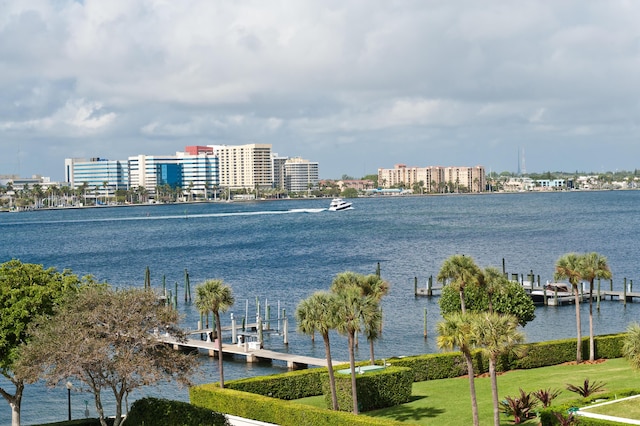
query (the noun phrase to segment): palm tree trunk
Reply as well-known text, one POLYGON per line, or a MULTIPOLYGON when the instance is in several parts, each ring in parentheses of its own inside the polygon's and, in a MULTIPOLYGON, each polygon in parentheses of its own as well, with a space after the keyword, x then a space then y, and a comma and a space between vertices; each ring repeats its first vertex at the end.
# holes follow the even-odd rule
POLYGON ((369 338, 370 354, 370 363, 371 365, 375 365, 374 347, 374 343, 373 339, 369 338))
POLYGON ((352 393, 353 407, 353 414, 359 414, 358 405, 357 395, 356 380, 355 363, 354 342, 354 333, 349 333, 348 339, 349 353, 350 360, 351 378, 352 393))
POLYGON ((576 363, 582 363, 581 338, 581 330, 580 307, 580 298, 577 285, 573 285, 574 297, 575 301, 576 319, 577 332, 577 336, 576 363))
POLYGON ((500 415, 498 394, 498 390, 496 368, 496 361, 495 357, 491 356, 489 360, 489 370, 491 382, 492 395, 494 418, 494 426, 500 426, 500 415))
POLYGON ((224 388, 224 383, 223 362, 222 339, 222 331, 219 312, 217 310, 214 311, 216 322, 216 328, 218 336, 217 335, 218 345, 218 361, 220 376, 220 388, 224 388))
POLYGON ((589 358, 590 361, 594 361, 595 357, 595 345, 594 341, 593 320, 593 281, 594 280, 590 281, 589 302, 589 347, 590 351, 589 358))
POLYGON ((333 410, 338 410, 339 408, 337 398, 335 382, 335 377, 332 365, 332 360, 330 348, 330 342, 328 333, 323 335, 324 344, 325 348, 329 378, 330 389, 331 393, 332 407, 333 410))
POLYGON ((466 310, 464 298, 464 291, 462 287, 459 292, 461 304, 461 313, 464 314, 466 313, 466 310))
POLYGON ((479 418, 477 402, 474 377, 474 370, 471 355, 468 351, 464 351, 464 356, 466 360, 468 371, 470 392, 472 409, 473 421, 474 426, 479 426, 479 418))

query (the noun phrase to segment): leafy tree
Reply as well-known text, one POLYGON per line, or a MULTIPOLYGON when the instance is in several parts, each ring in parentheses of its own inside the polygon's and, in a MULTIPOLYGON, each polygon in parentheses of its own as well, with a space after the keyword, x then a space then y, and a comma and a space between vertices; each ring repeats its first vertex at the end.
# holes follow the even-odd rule
POLYGON ((196 292, 195 305, 200 312, 213 312, 216 322, 216 327, 218 339, 218 360, 220 376, 220 387, 224 388, 223 360, 222 351, 222 331, 220 319, 220 313, 225 312, 233 305, 235 301, 230 287, 224 284, 222 280, 216 279, 212 280, 208 280, 203 283, 196 286, 196 292))
POLYGON ((491 383, 492 395, 494 414, 494 426, 500 426, 500 408, 498 395, 497 372, 496 368, 498 357, 503 354, 509 351, 515 350, 516 346, 524 341, 524 336, 518 329, 518 323, 517 318, 511 315, 498 314, 488 312, 479 315, 472 324, 472 331, 476 346, 484 354, 489 358, 489 371, 491 383))
POLYGON ((576 360, 577 363, 582 362, 581 339, 581 325, 579 305, 580 303, 580 297, 578 289, 578 285, 581 279, 581 268, 579 255, 575 253, 569 253, 562 256, 556 261, 554 278, 557 280, 562 279, 567 279, 572 286, 574 295, 576 316, 577 337, 576 360))
POLYGON ((317 292, 308 298, 301 301, 296 308, 296 320, 299 331, 313 336, 316 331, 321 334, 324 342, 329 377, 332 405, 332 410, 338 410, 338 405, 333 367, 330 346, 329 330, 336 328, 337 320, 336 312, 338 311, 336 297, 335 295, 327 292, 317 292))
POLYGON ((370 174, 362 177, 362 180, 369 180, 373 182, 374 187, 378 187, 378 175, 376 174, 370 174))
POLYGON ((474 336, 472 330, 472 325, 477 314, 471 313, 460 313, 456 312, 444 316, 444 320, 437 324, 438 337, 437 338, 437 346, 442 349, 451 350, 458 348, 463 355, 465 359, 467 366, 472 409, 473 422, 474 426, 479 426, 479 418, 474 376, 474 369, 472 360, 471 351, 475 345, 474 336))
POLYGON ((472 258, 462 255, 453 255, 444 261, 436 279, 444 284, 449 283, 459 294, 462 314, 466 313, 465 300, 465 288, 469 286, 479 285, 482 274, 481 270, 475 263, 472 258))
MULTIPOLYGON (((535 306, 531 298, 524 289, 518 282, 511 281, 502 276, 501 283, 492 294, 483 286, 476 286, 468 287, 465 291, 465 303, 467 311, 478 312, 490 312, 489 302, 490 298, 494 313, 514 315, 517 319, 519 324, 524 327, 529 322, 535 319, 535 306)), ((443 316, 450 313, 461 311, 461 305, 458 291, 450 286, 444 286, 439 299, 439 305, 443 316)))
POLYGON ((594 361, 595 357, 595 347, 593 325, 593 293, 594 281, 596 278, 601 279, 610 279, 612 275, 605 256, 598 255, 600 254, 593 252, 581 255, 581 278, 590 283, 589 300, 589 341, 590 353, 589 357, 590 361, 594 361))
POLYGON ((340 195, 345 198, 356 198, 358 197, 358 193, 357 189, 353 188, 345 188, 340 195))
POLYGON ((22 348, 18 370, 32 382, 42 377, 49 385, 54 386, 71 378, 83 383, 94 396, 96 408, 103 426, 107 426, 101 394, 103 390, 110 390, 115 400, 115 426, 121 423, 123 402, 134 389, 166 379, 176 380, 182 384, 188 384, 195 365, 193 357, 176 350, 154 338, 153 333, 162 330, 184 341, 184 332, 178 327, 179 315, 175 310, 165 305, 153 291, 141 289, 124 289, 116 290, 106 285, 91 285, 83 288, 76 294, 68 297, 56 310, 52 318, 41 316, 29 329, 32 334, 32 341, 22 348))
POLYGON ((9 390, 0 387, 0 395, 11 405, 12 415, 12 426, 19 426, 21 402, 25 383, 24 377, 16 373, 15 367, 19 358, 19 347, 24 344, 29 344, 31 336, 27 328, 38 314, 50 315, 66 291, 76 288, 80 283, 78 277, 67 270, 60 273, 53 268, 45 269, 42 265, 22 263, 18 260, 12 260, 0 265, 0 373, 14 385, 15 390, 12 395, 9 390))

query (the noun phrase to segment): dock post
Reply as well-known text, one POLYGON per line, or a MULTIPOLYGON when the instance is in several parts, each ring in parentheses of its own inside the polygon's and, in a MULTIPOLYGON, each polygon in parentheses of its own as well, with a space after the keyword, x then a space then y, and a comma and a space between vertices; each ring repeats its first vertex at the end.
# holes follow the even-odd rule
POLYGON ((376 273, 377 277, 380 278, 381 274, 380 262, 377 262, 376 273))
POLYGON ((423 335, 425 340, 427 339, 427 309, 425 306, 424 311, 424 331, 423 335))
POLYGON ((625 306, 626 306, 626 302, 627 284, 627 279, 625 276, 624 281, 623 296, 622 300, 625 306))
POLYGON ((236 320, 233 313, 230 314, 231 320, 232 342, 232 344, 236 344, 237 342, 237 335, 236 320))
POLYGON ((418 289, 417 291, 418 283, 417 277, 414 277, 414 297, 418 295, 418 289))
POLYGON ((277 305, 277 315, 278 313, 277 322, 277 332, 280 333, 281 329, 280 319, 281 321, 280 315, 281 309, 280 304, 280 300, 278 300, 277 305))
POLYGON ((283 343, 286 345, 288 345, 288 320, 286 316, 286 310, 283 309, 283 343))
POLYGON ((600 278, 598 278, 597 287, 597 311, 601 310, 600 309, 601 293, 600 294, 601 283, 600 278))
POLYGON ((546 288, 543 288, 543 305, 548 305, 548 301, 547 290, 546 288))
POLYGON ((427 295, 430 296, 434 295, 433 294, 432 285, 433 287, 433 277, 431 274, 428 281, 427 295))
POLYGON ((271 330, 270 315, 270 306, 267 304, 265 299, 265 321, 267 326, 267 330, 271 330))
POLYGON ((178 284, 176 280, 175 285, 175 297, 174 304, 175 302, 175 307, 177 310, 178 302, 178 284))
POLYGON ((630 293, 634 292, 633 291, 633 281, 634 280, 630 279, 629 292, 630 293))
POLYGON ((613 291, 613 279, 608 280, 610 281, 610 291, 613 291))
POLYGON ((263 347, 263 337, 262 320, 260 316, 258 314, 257 319, 257 328, 258 336, 259 348, 262 349, 263 347))
POLYGON ((505 260, 506 259, 502 258, 502 267, 503 275, 506 275, 506 269, 505 260))
POLYGON ((554 302, 555 306, 558 306, 558 290, 557 286, 555 287, 554 288, 554 302))

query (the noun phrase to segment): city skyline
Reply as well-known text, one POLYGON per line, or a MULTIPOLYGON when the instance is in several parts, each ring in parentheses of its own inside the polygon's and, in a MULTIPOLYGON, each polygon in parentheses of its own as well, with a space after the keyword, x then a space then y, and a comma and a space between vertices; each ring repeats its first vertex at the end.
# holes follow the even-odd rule
POLYGON ((66 0, 33 2, 8 0, 0 16, 0 175, 42 175, 61 182, 65 157, 122 159, 141 154, 158 155, 174 153, 187 145, 218 145, 271 144, 274 153, 318 161, 320 178, 360 177, 400 163, 418 167, 432 164, 482 166, 488 171, 516 171, 525 166, 521 153, 526 152, 526 172, 563 171, 605 172, 619 169, 634 170, 640 153, 640 84, 636 77, 640 68, 640 3, 617 0, 606 2, 569 0, 565 2, 444 1, 360 2, 229 2, 193 0, 188 2, 66 0))

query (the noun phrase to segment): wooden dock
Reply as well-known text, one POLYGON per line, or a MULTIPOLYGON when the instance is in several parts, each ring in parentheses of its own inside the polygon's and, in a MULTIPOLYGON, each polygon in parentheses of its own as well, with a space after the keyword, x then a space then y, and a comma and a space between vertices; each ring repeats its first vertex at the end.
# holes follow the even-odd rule
MULTIPOLYGON (((286 362, 287 367, 293 369, 301 369, 310 366, 314 366, 327 367, 327 359, 304 356, 261 349, 254 344, 258 342, 246 342, 241 344, 229 344, 223 343, 222 348, 223 356, 227 355, 244 358, 249 363, 264 361, 282 361, 286 362)), ((161 335, 157 338, 164 343, 171 345, 178 350, 182 348, 190 348, 200 350, 207 351, 209 356, 217 356, 218 349, 218 345, 217 341, 213 342, 189 338, 185 342, 180 342, 171 336, 161 335)), ((343 361, 333 361, 333 364, 341 364, 346 363, 343 361)))

